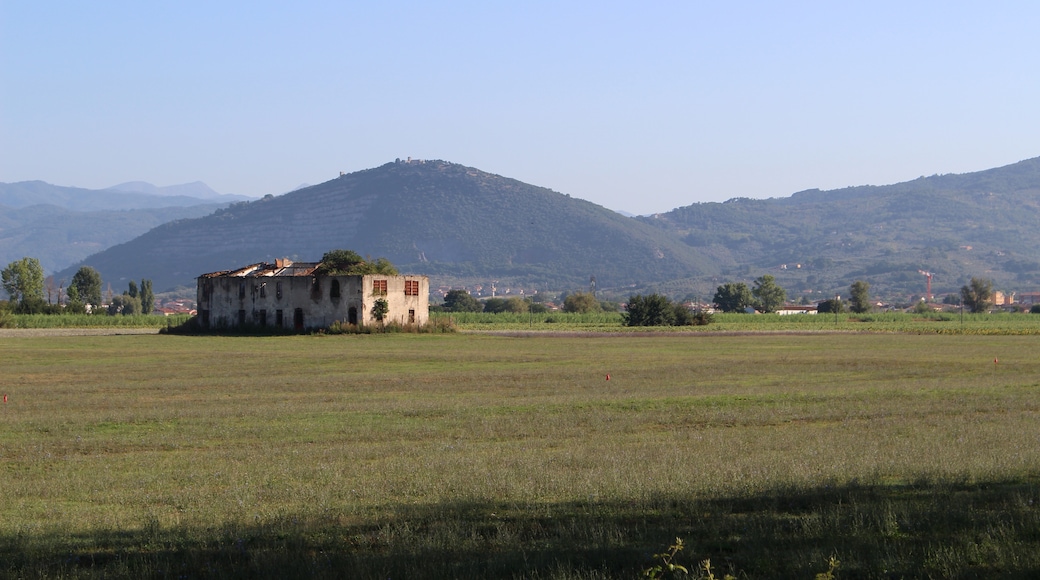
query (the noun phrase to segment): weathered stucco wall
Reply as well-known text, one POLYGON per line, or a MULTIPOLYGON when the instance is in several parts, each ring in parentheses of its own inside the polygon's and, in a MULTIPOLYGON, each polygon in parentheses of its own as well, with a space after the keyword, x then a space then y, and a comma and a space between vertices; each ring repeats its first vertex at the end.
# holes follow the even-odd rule
POLYGON ((429 319, 429 282, 427 276, 309 276, 227 275, 199 277, 197 281, 197 294, 199 317, 204 327, 234 327, 242 325, 273 326, 284 328, 311 329, 326 328, 335 322, 369 325, 379 324, 371 312, 379 299, 387 300, 388 309, 384 323, 424 325, 429 319))

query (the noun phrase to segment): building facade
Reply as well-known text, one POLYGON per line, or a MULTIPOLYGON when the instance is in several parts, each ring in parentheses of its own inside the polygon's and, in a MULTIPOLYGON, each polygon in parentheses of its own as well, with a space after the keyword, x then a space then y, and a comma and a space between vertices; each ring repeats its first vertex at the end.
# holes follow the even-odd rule
POLYGON ((220 328, 252 326, 305 330, 327 328, 335 322, 364 326, 381 324, 376 315, 379 301, 385 301, 386 311, 381 322, 405 325, 425 325, 429 318, 429 277, 418 275, 325 275, 318 270, 320 263, 303 263, 280 259, 273 264, 261 263, 234 270, 203 274, 197 278, 198 319, 203 328, 220 328))

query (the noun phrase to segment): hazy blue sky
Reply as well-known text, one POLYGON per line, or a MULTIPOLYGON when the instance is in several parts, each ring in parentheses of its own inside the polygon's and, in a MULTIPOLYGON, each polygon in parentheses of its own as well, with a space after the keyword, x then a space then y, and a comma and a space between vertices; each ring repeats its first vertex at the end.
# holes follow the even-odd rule
POLYGON ((971 172, 1040 156, 1040 2, 695 2, 314 2, 195 2, 0 0, 0 182, 36 180, 98 189, 134 179, 165 185, 201 180, 222 193, 276 194, 404 157, 445 159, 554 189, 616 209, 645 213, 734 197, 781 197, 803 189, 899 182, 926 174, 971 172))

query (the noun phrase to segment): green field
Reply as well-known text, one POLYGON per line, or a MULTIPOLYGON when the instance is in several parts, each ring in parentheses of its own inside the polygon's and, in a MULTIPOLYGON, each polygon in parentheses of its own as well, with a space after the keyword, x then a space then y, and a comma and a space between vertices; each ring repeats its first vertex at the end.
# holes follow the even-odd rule
POLYGON ((686 541, 677 561, 693 569, 708 558, 716 575, 731 573, 743 578, 814 578, 836 557, 838 578, 964 577, 1031 578, 1040 574, 1040 362, 1038 337, 891 333, 755 334, 697 332, 651 336, 327 335, 250 338, 170 335, 1 338, 0 468, 0 577, 33 578, 310 578, 637 578, 677 536, 686 541))

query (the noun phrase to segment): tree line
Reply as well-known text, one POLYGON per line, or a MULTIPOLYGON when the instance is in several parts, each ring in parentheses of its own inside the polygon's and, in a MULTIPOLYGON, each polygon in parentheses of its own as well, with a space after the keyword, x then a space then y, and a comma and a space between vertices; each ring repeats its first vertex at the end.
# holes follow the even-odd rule
POLYGON ((66 289, 62 280, 56 288, 53 277, 45 278, 40 262, 36 258, 26 257, 10 263, 0 273, 4 290, 8 293, 8 308, 18 314, 46 314, 104 312, 113 315, 120 314, 124 315, 147 314, 154 310, 155 300, 151 280, 142 279, 139 287, 136 281, 131 280, 126 291, 119 295, 111 296, 106 309, 102 310, 103 305, 102 294, 103 283, 101 276, 94 268, 83 266, 73 276, 66 289))

